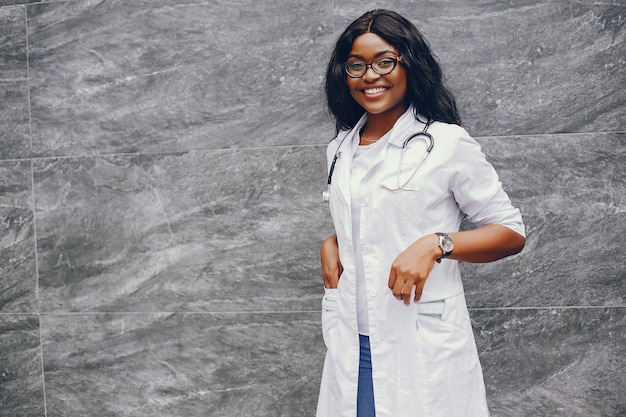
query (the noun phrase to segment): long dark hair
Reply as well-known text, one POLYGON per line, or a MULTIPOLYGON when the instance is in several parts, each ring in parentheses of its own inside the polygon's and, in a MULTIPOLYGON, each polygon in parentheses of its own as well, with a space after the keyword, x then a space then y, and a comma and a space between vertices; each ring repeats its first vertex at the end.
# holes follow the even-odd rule
POLYGON ((443 74, 437 59, 431 50, 426 40, 413 24, 405 18, 393 11, 379 9, 368 12, 350 24, 338 39, 327 67, 325 89, 329 111, 335 119, 337 131, 353 128, 365 111, 352 97, 347 86, 346 77, 343 66, 347 59, 355 39, 365 33, 373 33, 383 38, 397 49, 402 59, 399 63, 405 67, 407 75, 407 102, 415 108, 416 116, 420 114, 431 120, 460 124, 461 121, 453 94, 443 85, 443 74))

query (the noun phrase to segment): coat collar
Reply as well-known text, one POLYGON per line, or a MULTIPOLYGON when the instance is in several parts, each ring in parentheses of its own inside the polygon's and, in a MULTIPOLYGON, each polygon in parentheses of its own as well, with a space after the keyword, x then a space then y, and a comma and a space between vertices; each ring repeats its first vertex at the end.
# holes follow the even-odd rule
MULTIPOLYGON (((352 159, 355 152, 359 145, 359 131, 365 124, 368 119, 365 113, 351 130, 342 131, 335 140, 338 144, 335 153, 337 157, 337 165, 335 165, 334 182, 338 188, 340 196, 346 201, 348 208, 351 204, 350 191, 350 183, 349 181, 352 164, 352 159)), ((392 129, 388 144, 380 150, 372 164, 372 169, 386 159, 388 153, 399 154, 406 139, 411 135, 417 131, 421 131, 425 124, 415 118, 413 107, 409 107, 405 113, 397 120, 392 129)))
POLYGON ((397 147, 402 147, 406 139, 413 134, 424 129, 425 123, 419 120, 425 120, 425 117, 420 115, 416 120, 414 106, 409 106, 406 112, 397 120, 392 129, 391 138, 390 136, 389 144, 397 147))
MULTIPOLYGON (((397 120, 392 129, 388 144, 379 154, 373 165, 379 164, 385 158, 387 149, 392 148, 402 148, 405 140, 414 133, 423 129, 426 124, 419 120, 425 120, 425 117, 421 116, 415 117, 415 111, 413 105, 409 107, 402 116, 397 120)), ((348 166, 351 166, 352 157, 359 145, 359 131, 367 123, 367 114, 364 113, 354 127, 350 130, 344 131, 337 137, 339 144, 337 150, 348 166)))
MULTIPOLYGON (((426 124, 420 120, 425 120, 427 119, 419 114, 417 120, 415 116, 415 111, 413 106, 409 106, 403 115, 401 115, 392 128, 391 135, 389 139, 389 145, 401 148, 406 138, 412 134, 423 129, 426 124)), ((351 149, 354 151, 358 145, 358 136, 357 132, 367 123, 367 114, 363 114, 355 126, 350 130, 345 132, 345 136, 351 136, 353 140, 351 149)))

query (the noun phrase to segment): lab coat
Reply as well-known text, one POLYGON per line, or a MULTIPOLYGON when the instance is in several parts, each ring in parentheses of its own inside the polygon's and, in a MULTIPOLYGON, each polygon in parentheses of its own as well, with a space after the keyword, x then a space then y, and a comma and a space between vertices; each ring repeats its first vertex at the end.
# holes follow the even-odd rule
MULTIPOLYGON (((420 302, 407 305, 395 298, 388 286, 390 267, 397 255, 422 236, 436 232, 457 232, 464 217, 476 225, 501 224, 524 236, 524 228, 519 210, 512 206, 493 168, 486 160, 477 142, 462 128, 456 125, 434 122, 427 131, 434 137, 434 147, 415 175, 411 178, 415 167, 423 157, 428 144, 423 139, 415 139, 406 150, 402 167, 398 173, 403 143, 408 136, 423 129, 424 125, 413 116, 413 108, 409 109, 393 126, 388 144, 380 152, 361 184, 360 246, 365 274, 376 417, 488 417, 483 378, 465 300, 457 261, 445 259, 435 265, 425 284, 420 302), (402 189, 397 188, 410 179, 402 189)), ((344 269, 337 289, 327 289, 322 302, 322 331, 327 349, 318 402, 317 417, 355 417, 359 360, 359 340, 357 323, 355 257, 352 235, 350 177, 353 153, 358 145, 358 131, 365 122, 365 115, 352 130, 342 132, 329 144, 327 152, 329 170, 335 154, 339 152, 330 187, 330 209, 338 241, 340 258, 344 269)))

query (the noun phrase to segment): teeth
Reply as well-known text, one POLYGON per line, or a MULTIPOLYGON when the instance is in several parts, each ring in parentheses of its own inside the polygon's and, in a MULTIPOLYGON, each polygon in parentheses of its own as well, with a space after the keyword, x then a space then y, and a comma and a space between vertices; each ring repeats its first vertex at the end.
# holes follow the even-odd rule
POLYGON ((364 89, 364 92, 367 94, 375 94, 380 93, 386 90, 386 88, 380 87, 378 88, 364 89))

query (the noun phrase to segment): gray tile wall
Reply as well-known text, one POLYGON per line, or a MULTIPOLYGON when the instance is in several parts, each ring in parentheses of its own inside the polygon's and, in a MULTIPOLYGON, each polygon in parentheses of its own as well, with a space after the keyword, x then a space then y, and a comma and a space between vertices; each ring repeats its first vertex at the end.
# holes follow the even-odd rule
MULTIPOLYGON (((313 416, 324 350, 318 319, 322 286, 318 270, 318 244, 332 231, 327 209, 319 200, 325 184, 324 148, 333 133, 321 92, 324 65, 336 36, 354 17, 381 4, 369 1, 239 0, 86 0, 58 1, 0 0, 0 417, 115 416, 313 416)), ((422 30, 438 54, 461 107, 466 127, 480 141, 528 226, 528 243, 522 255, 486 265, 462 265, 493 416, 626 416, 626 273, 625 262, 626 190, 624 170, 626 143, 626 5, 620 0, 599 2, 565 0, 432 2, 392 0, 383 5, 407 16, 422 30)))

